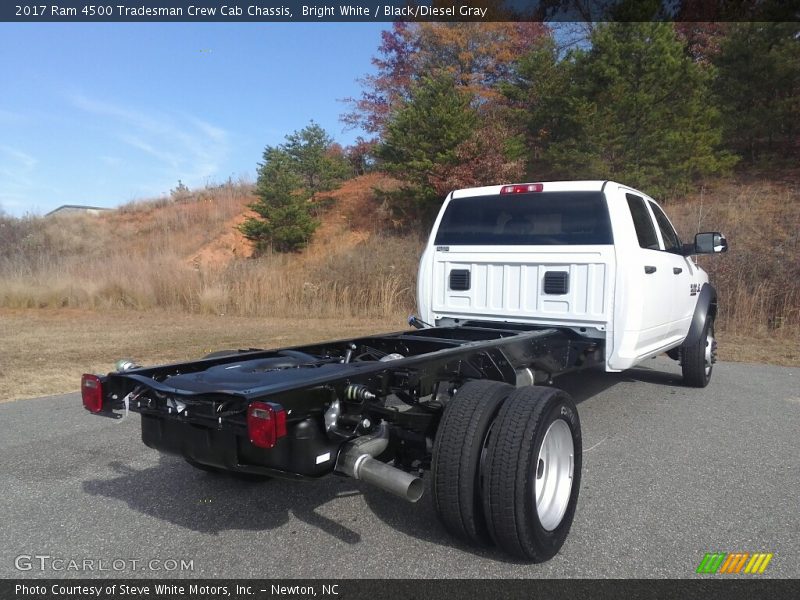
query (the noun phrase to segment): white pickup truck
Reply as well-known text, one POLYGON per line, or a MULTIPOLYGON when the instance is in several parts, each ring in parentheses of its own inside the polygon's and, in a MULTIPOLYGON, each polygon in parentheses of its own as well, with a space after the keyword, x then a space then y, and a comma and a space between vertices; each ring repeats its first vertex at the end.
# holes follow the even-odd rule
POLYGON ((520 559, 543 562, 556 554, 568 535, 577 505, 581 477, 582 443, 580 420, 573 399, 551 384, 554 375, 598 365, 617 372, 663 351, 681 362, 687 385, 707 386, 715 359, 714 318, 717 313, 716 295, 705 272, 690 259, 691 255, 726 251, 726 239, 717 232, 699 233, 692 244, 683 245, 660 207, 643 193, 612 182, 588 181, 501 185, 455 191, 446 198, 420 262, 418 285, 420 318, 411 317, 412 330, 276 349, 225 350, 188 362, 146 368, 124 360, 108 375, 84 374, 81 384, 83 405, 94 414, 118 419, 130 410, 141 414, 142 440, 150 448, 180 456, 193 467, 214 474, 262 478, 314 479, 337 472, 415 503, 426 489, 421 476, 430 470, 433 504, 446 530, 469 544, 492 544, 520 559))
POLYGON ((663 352, 680 361, 687 385, 704 387, 709 381, 716 356, 714 325, 718 299, 705 271, 692 260, 692 255, 727 251, 727 241, 717 232, 698 233, 693 244, 683 244, 659 204, 642 192, 611 181, 570 181, 483 187, 454 191, 448 196, 438 216, 420 264, 418 280, 418 303, 421 319, 439 326, 470 320, 485 320, 568 327, 580 335, 603 342, 605 370, 612 372, 624 370, 663 352))

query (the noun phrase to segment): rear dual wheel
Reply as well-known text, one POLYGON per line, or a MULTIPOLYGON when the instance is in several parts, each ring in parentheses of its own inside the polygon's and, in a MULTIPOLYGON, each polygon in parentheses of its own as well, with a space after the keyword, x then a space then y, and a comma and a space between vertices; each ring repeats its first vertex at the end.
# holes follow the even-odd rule
POLYGON ((484 478, 482 494, 487 525, 496 544, 512 556, 540 563, 554 556, 565 542, 574 517, 580 484, 582 447, 580 423, 575 405, 569 395, 556 388, 527 387, 517 390, 507 399, 494 424, 483 469, 484 478))
POLYGON ((465 384, 447 407, 436 440, 433 463, 434 497, 437 512, 448 531, 468 542, 481 544, 494 543, 504 551, 520 559, 541 562, 554 556, 563 544, 571 526, 577 502, 581 468, 581 436, 579 419, 574 403, 566 393, 554 388, 527 387, 515 390, 510 386, 495 382, 478 381, 465 384))
POLYGON ((510 385, 493 381, 478 380, 469 382, 458 389, 456 395, 448 404, 440 423, 434 446, 432 467, 433 497, 436 510, 445 528, 453 535, 465 541, 481 545, 489 544, 491 539, 483 513, 483 503, 479 481, 481 463, 485 458, 486 444, 491 425, 505 400, 515 389, 510 385))

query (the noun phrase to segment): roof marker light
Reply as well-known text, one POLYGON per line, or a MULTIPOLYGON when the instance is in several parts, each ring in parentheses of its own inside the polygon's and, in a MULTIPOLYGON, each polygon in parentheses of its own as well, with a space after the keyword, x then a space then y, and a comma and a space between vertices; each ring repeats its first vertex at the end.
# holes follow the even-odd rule
POLYGON ((543 192, 543 183, 531 183, 529 184, 520 184, 506 185, 501 188, 500 194, 510 194, 534 192, 543 192))

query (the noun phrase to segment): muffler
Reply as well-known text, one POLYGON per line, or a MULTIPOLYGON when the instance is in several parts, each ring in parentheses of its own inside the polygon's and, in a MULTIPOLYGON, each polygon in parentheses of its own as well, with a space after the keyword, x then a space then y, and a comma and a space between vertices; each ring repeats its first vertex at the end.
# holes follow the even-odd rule
POLYGON ((373 485, 413 503, 420 499, 424 490, 424 485, 422 479, 373 458, 385 450, 388 444, 388 431, 384 423, 377 433, 357 438, 344 445, 338 455, 335 470, 346 475, 373 485))

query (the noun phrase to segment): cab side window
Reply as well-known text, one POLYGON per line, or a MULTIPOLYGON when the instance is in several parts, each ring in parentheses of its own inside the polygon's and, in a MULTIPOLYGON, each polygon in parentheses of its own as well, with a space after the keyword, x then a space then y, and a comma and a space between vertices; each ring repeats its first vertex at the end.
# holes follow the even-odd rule
POLYGON ((666 216, 660 207, 655 202, 650 202, 651 207, 663 239, 666 251, 676 253, 681 253, 682 244, 677 234, 666 216))
POLYGON ((651 216, 648 211, 643 198, 633 194, 627 193, 626 197, 628 205, 633 221, 639 244, 641 248, 656 250, 660 249, 658 240, 651 216))

